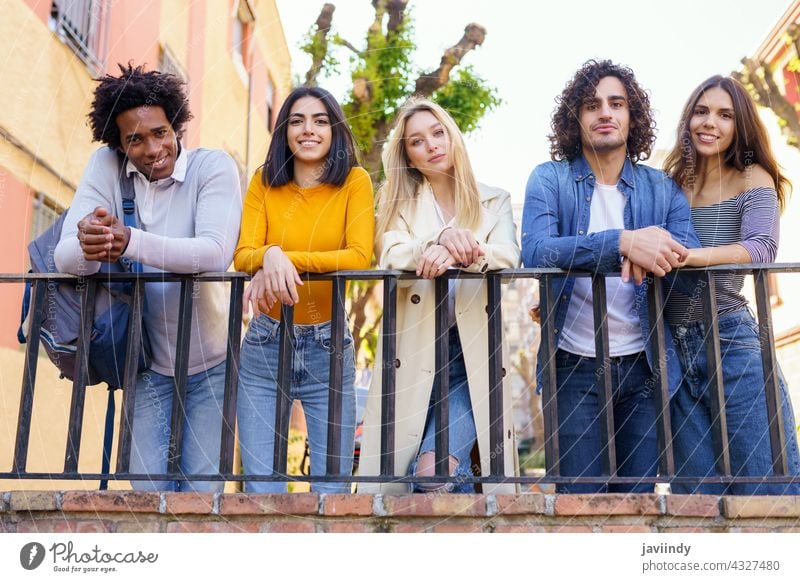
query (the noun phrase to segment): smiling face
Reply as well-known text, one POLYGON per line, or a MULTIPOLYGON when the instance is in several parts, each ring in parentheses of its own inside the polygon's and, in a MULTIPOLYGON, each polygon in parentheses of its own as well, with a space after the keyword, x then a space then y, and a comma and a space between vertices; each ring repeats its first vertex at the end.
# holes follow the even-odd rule
POLYGON ((406 122, 404 136, 405 151, 411 167, 417 169, 429 180, 442 174, 452 175, 453 169, 453 163, 451 157, 450 139, 445 129, 436 117, 429 111, 417 111, 406 122))
POLYGON ((692 142, 699 156, 704 157, 721 155, 725 153, 732 143, 735 133, 735 112, 732 98, 726 91, 719 87, 712 87, 703 93, 696 103, 689 122, 689 130, 692 142))
POLYGON ((287 134, 287 143, 296 163, 315 165, 322 165, 330 151, 332 140, 332 129, 329 115, 324 104, 320 99, 310 96, 306 96, 297 100, 291 107, 288 119, 287 134))
POLYGON ((605 154, 618 149, 626 147, 630 126, 630 111, 627 92, 622 82, 617 77, 607 76, 600 79, 595 89, 594 95, 585 98, 580 108, 581 142, 584 155, 595 154, 605 154))
POLYGON ((139 172, 152 181, 172 176, 178 153, 177 137, 161 106, 141 106, 123 112, 116 117, 116 121, 120 134, 121 149, 139 172))

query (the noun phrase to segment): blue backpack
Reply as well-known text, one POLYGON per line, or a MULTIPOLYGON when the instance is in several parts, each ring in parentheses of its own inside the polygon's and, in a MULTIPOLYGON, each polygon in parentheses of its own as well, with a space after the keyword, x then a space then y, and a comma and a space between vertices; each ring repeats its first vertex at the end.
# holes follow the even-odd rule
MULTIPOLYGON (((95 314, 89 349, 87 385, 105 383, 111 388, 122 388, 125 365, 125 356, 132 290, 132 284, 106 281, 96 287, 95 314)), ((50 359, 59 369, 62 378, 73 379, 77 368, 76 348, 81 326, 81 294, 74 283, 47 283, 45 302, 48 308, 29 315, 31 284, 26 284, 22 309, 22 323, 18 332, 19 343, 27 343, 25 320, 28 316, 41 318, 41 341, 50 359)), ((58 220, 28 246, 31 268, 33 273, 58 273, 54 258, 54 251, 61 238, 62 227, 66 216, 65 211, 58 220)), ((120 154, 119 186, 121 190, 124 223, 128 227, 137 228, 133 179, 125 174, 126 159, 120 154)), ((114 263, 101 263, 100 273, 141 272, 141 265, 137 262, 122 259, 114 263)), ((143 325, 138 371, 142 372, 150 366, 150 350, 146 330, 143 325)))

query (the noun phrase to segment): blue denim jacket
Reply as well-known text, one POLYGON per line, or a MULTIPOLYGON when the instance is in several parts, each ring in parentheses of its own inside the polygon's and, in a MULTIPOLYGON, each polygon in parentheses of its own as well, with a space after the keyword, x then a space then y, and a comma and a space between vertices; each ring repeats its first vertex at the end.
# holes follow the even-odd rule
MULTIPOLYGON (((619 240, 621 230, 617 229, 587 234, 590 221, 590 207, 595 185, 595 177, 585 158, 581 156, 572 161, 548 162, 535 167, 528 181, 522 223, 522 262, 525 267, 534 268, 550 267, 585 270, 598 273, 619 271, 621 263, 619 240)), ((624 225, 627 231, 656 225, 668 230, 676 240, 690 249, 701 246, 693 227, 688 202, 677 184, 662 171, 626 160, 617 186, 625 197, 624 225)), ((553 277, 552 296, 557 300, 555 326, 557 347, 575 282, 575 277, 553 277)), ((648 314, 647 285, 636 285, 636 304, 648 362, 653 369, 653 356, 649 339, 650 322, 648 314)), ((670 392, 677 390, 681 379, 680 365, 669 329, 665 324, 665 344, 670 392)), ((673 285, 691 296, 697 277, 684 276, 665 278, 665 294, 673 285)))

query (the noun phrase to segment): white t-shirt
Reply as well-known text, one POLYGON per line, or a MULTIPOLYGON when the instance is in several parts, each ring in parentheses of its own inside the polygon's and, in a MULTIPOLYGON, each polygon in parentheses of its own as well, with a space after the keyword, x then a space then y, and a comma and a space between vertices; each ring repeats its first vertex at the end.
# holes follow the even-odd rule
MULTIPOLYGON (((608 331, 610 356, 615 357, 637 353, 644 350, 644 346, 636 304, 634 282, 623 283, 620 277, 606 277, 608 331)), ((593 312, 591 278, 585 277, 576 277, 574 286, 562 332, 559 348, 578 355, 595 358, 594 316, 593 312)), ((591 203, 588 233, 625 228, 624 221, 625 196, 619 191, 616 185, 611 186, 597 183, 595 187, 591 203)))

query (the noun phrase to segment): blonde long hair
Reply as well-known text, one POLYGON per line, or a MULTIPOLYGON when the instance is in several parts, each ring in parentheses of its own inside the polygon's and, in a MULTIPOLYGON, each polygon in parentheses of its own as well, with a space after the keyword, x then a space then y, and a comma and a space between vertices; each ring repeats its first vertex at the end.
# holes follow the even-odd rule
POLYGON ((450 142, 449 156, 452 161, 454 171, 455 224, 460 227, 474 229, 480 224, 480 193, 461 133, 452 117, 440 106, 429 100, 416 97, 412 97, 405 102, 398 112, 396 124, 387 142, 382 157, 386 180, 378 195, 378 212, 376 222, 376 242, 379 249, 384 234, 395 217, 403 208, 415 203, 425 179, 420 171, 410 166, 405 147, 406 142, 405 135, 408 120, 415 114, 421 112, 430 112, 443 127, 450 142))

